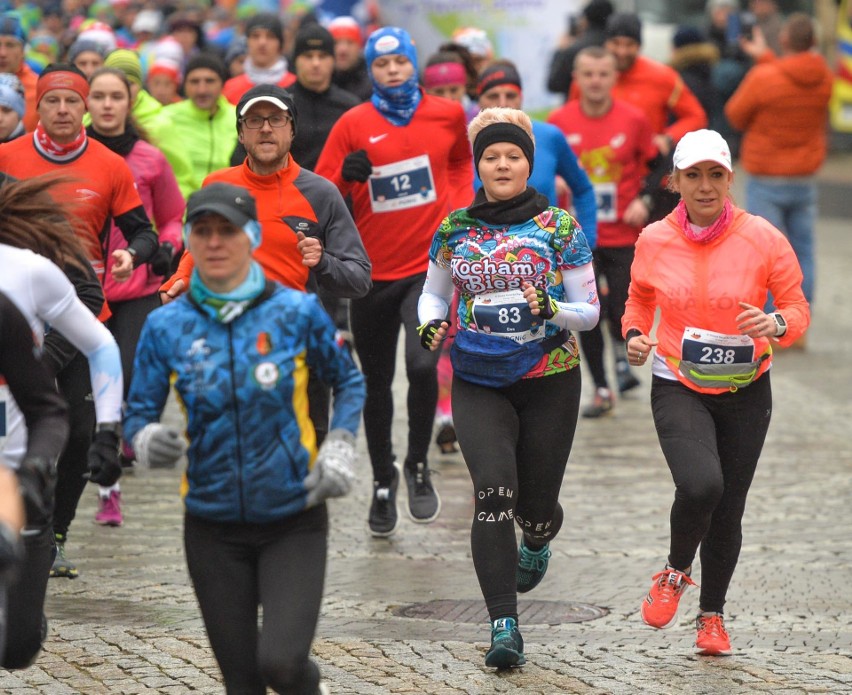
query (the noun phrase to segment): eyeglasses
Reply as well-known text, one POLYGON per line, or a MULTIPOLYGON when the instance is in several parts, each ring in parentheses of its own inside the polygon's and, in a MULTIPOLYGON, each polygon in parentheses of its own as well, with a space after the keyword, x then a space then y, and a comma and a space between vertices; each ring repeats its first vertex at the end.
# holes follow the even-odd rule
POLYGON ((247 129, 261 129, 266 121, 269 123, 270 127, 275 128, 281 128, 291 122, 291 118, 282 113, 265 117, 257 115, 253 115, 241 118, 241 122, 247 129))

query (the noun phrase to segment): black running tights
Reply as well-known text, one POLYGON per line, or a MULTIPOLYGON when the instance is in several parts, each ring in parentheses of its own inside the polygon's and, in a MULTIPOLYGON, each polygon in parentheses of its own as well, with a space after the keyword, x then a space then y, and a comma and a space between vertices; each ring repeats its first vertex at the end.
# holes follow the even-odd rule
POLYGON ((277 693, 315 695, 320 680, 319 668, 309 657, 322 599, 327 551, 328 515, 324 504, 274 523, 258 524, 217 522, 185 515, 184 540, 188 567, 212 649, 221 670, 228 695, 265 695, 267 686, 277 693), (258 608, 262 607, 262 627, 258 627, 258 608))
POLYGON ((772 403, 770 377, 768 371, 746 388, 717 395, 696 393, 679 382, 653 377, 651 396, 653 415, 661 447, 676 486, 675 497, 670 516, 671 540, 668 562, 674 568, 684 570, 690 566, 700 545, 701 574, 700 607, 703 611, 722 612, 728 588, 737 563, 742 543, 742 521, 748 493, 769 426, 772 403))
POLYGON ((518 558, 514 522, 520 526, 530 545, 541 546, 553 539, 562 523, 562 511, 558 498, 566 465, 572 446, 578 413, 581 385, 580 369, 576 368, 566 372, 538 378, 525 379, 501 390, 474 385, 454 375, 452 390, 452 406, 457 437, 473 483, 475 508, 471 529, 471 543, 474 566, 491 620, 503 617, 517 617, 516 567, 518 558))

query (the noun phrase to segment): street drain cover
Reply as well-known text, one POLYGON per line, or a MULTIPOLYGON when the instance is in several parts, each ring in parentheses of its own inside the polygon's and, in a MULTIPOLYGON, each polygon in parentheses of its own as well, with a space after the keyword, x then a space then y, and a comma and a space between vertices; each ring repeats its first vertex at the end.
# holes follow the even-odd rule
MULTIPOLYGON (((448 622, 471 623, 477 624, 489 621, 483 600, 453 600, 443 599, 428 602, 399 606, 393 609, 392 613, 399 617, 438 620, 448 622)), ((555 624, 584 622, 600 618, 608 614, 608 609, 588 604, 560 601, 532 601, 519 603, 519 619, 522 624, 555 624)))

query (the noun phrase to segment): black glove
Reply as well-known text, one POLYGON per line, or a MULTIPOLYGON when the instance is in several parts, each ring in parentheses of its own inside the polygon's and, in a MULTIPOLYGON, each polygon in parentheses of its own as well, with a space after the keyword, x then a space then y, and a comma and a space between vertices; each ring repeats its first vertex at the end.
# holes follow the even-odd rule
POLYGON ((112 486, 121 477, 122 469, 118 459, 119 445, 119 437, 117 432, 108 430, 100 430, 95 433, 88 451, 88 470, 85 476, 89 481, 105 487, 112 486))
POLYGON ((342 178, 347 181, 366 182, 372 173, 372 164, 369 159, 365 150, 361 149, 347 155, 344 159, 342 167, 342 178))
POLYGON ((51 525, 54 506, 55 489, 57 476, 55 464, 41 457, 27 457, 22 462, 17 471, 19 485, 25 508, 27 527, 33 529, 44 529, 51 525))
POLYGON ((440 319, 433 319, 421 325, 417 328, 420 338, 421 346, 427 350, 431 350, 432 343, 438 330, 442 327, 444 320, 440 319))
POLYGON ((152 272, 156 275, 166 277, 171 271, 171 266, 174 253, 174 246, 169 242, 162 242, 155 252, 149 263, 152 272))
POLYGON ((0 585, 7 584, 15 577, 18 568, 23 559, 23 545, 18 536, 9 525, 0 521, 0 585))
POLYGON ((536 298, 539 305, 539 316, 547 320, 552 319, 559 310, 559 308, 554 299, 543 289, 536 287, 536 298))

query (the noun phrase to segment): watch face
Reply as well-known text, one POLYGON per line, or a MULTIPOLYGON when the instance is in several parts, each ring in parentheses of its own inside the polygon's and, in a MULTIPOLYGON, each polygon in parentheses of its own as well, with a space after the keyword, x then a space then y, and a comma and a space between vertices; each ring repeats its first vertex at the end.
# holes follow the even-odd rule
POLYGON ((778 325, 782 327, 786 327, 787 326, 786 321, 783 316, 777 313, 775 315, 774 313, 775 320, 778 325))

